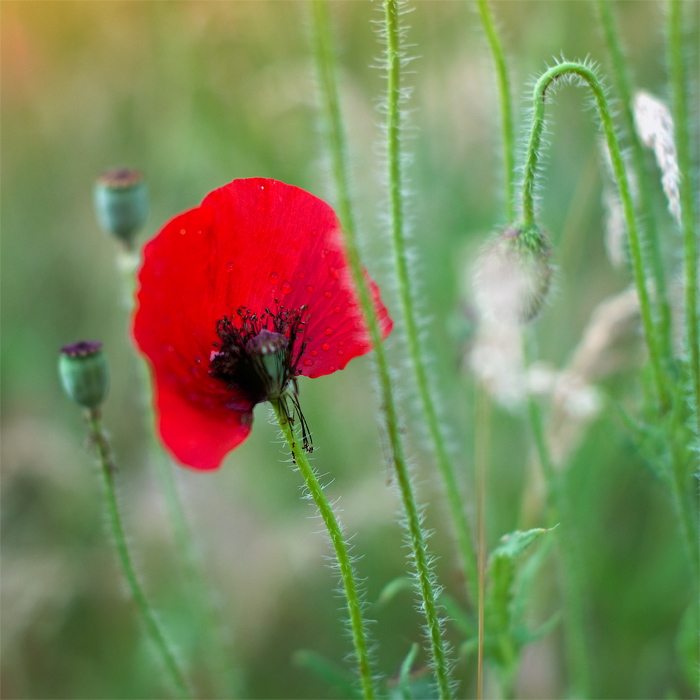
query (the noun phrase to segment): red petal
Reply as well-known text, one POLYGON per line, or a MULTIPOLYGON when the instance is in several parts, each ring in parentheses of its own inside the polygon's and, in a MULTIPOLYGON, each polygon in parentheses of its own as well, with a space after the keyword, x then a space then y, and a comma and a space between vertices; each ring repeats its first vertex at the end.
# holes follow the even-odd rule
POLYGON ((176 389, 172 390, 159 381, 156 406, 158 411, 160 435, 169 452, 180 462, 197 470, 208 470, 217 469, 226 455, 248 437, 253 420, 253 412, 234 410, 222 404, 202 405, 199 397, 189 398, 176 389))
MULTIPOLYGON (((363 322, 358 299, 351 280, 339 222, 332 207, 304 190, 273 180, 257 178, 235 181, 211 193, 202 204, 214 207, 217 231, 229 232, 219 237, 219 277, 221 284, 217 292, 227 313, 241 305, 260 311, 266 307, 275 308, 276 300, 287 308, 308 307, 307 348, 299 367, 305 376, 318 377, 344 368, 350 359, 371 351, 371 342, 363 322)), ((377 286, 368 278, 384 338, 391 331, 392 322, 380 298, 377 286)))
MULTIPOLYGON (((155 375, 160 432, 166 445, 180 461, 199 469, 216 468, 227 452, 247 437, 252 419, 251 412, 226 407, 236 395, 208 374, 210 355, 217 340, 216 321, 224 316, 234 316, 239 307, 246 307, 259 314, 280 304, 289 309, 308 306, 307 347, 299 366, 305 376, 316 377, 344 368, 349 360, 372 349, 350 277, 337 216, 325 202, 298 188, 268 179, 237 180, 209 194, 201 206, 175 218, 144 248, 144 260, 139 276, 138 308, 134 320, 134 337, 142 352, 149 358, 155 375)), ((384 338, 393 325, 375 284, 368 278, 384 338)))

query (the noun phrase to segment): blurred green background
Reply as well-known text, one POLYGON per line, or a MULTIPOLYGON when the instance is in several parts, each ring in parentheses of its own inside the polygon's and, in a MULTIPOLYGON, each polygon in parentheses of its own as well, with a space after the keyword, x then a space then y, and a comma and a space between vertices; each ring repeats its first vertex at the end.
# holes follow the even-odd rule
MULTIPOLYGON (((306 7, 302 2, 46 2, 2 0, 2 42, 2 698, 151 698, 169 695, 127 595, 103 518, 100 486, 79 410, 62 395, 55 372, 59 347, 80 339, 101 339, 111 362, 113 384, 104 414, 120 467, 121 498, 141 576, 176 647, 195 658, 194 674, 201 696, 213 698, 218 682, 207 669, 208 651, 193 632, 183 578, 148 444, 114 243, 97 229, 90 195, 95 176, 115 164, 141 168, 148 178, 152 204, 147 237, 177 212, 195 205, 211 190, 237 177, 275 177, 333 201, 318 129, 306 7)), ((467 282, 471 262, 488 232, 503 225, 496 88, 490 58, 471 2, 419 2, 408 17, 411 63, 410 198, 418 291, 434 375, 469 507, 473 508, 473 385, 462 359, 473 334, 467 282)), ((308 648, 342 665, 350 650, 325 536, 261 404, 251 437, 212 475, 175 468, 175 475, 227 635, 239 698, 337 698, 336 690, 293 662, 295 651, 308 648)), ((596 696, 610 698, 692 697, 675 649, 680 619, 688 601, 687 573, 671 507, 651 471, 644 466, 619 416, 617 405, 633 406, 639 393, 632 361, 603 387, 604 406, 568 463, 582 557, 596 696)), ((412 594, 404 591, 383 606, 375 603, 384 586, 406 572, 406 551, 395 515, 399 507, 382 449, 371 358, 358 358, 342 373, 301 384, 303 409, 314 434, 314 461, 352 539, 366 593, 379 673, 391 677, 421 632, 412 594)), ((595 305, 628 285, 629 275, 608 263, 603 240, 603 181, 595 121, 583 90, 561 89, 551 109, 550 142, 541 196, 542 221, 557 244, 557 290, 538 328, 541 356, 558 367, 567 362, 595 305)), ((387 283, 391 266, 384 229, 380 99, 384 88, 374 21, 381 17, 378 2, 332 2, 332 7, 359 222, 370 273, 380 282, 394 317, 399 311, 387 283)), ((523 133, 531 79, 560 54, 609 65, 591 2, 493 2, 510 62, 518 122, 523 133)), ((523 412, 494 408, 488 501, 489 542, 516 528, 541 524, 525 520, 530 441, 523 412)), ((408 440, 427 517, 439 580, 454 598, 464 601, 450 530, 404 360, 399 332, 389 344, 403 393, 408 440)), ((662 6, 655 2, 613 3, 636 85, 666 98, 662 6)), ((518 687, 520 697, 558 697, 565 692, 566 672, 561 629, 526 650, 518 687)), ((542 621, 557 607, 554 566, 543 571, 532 605, 533 622, 542 621)), ((678 243, 659 189, 655 203, 670 270, 678 243)), ((455 662, 463 697, 475 693, 475 661, 471 657, 455 662)), ((697 2, 687 6, 694 52, 697 46, 697 2)), ((448 624, 452 645, 463 641, 448 624)), ((688 62, 696 80, 697 53, 688 62)))

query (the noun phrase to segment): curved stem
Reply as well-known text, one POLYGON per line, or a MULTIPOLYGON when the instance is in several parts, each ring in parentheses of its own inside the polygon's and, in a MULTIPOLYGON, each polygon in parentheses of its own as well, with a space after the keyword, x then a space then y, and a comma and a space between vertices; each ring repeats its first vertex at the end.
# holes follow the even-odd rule
MULTIPOLYGON (((560 569, 567 616, 566 630, 568 662, 573 686, 574 696, 591 697, 590 663, 585 631, 585 616, 582 603, 583 597, 577 557, 580 549, 573 527, 570 502, 562 474, 556 471, 550 453, 545 433, 540 407, 533 395, 528 391, 528 409, 531 428, 538 457, 546 483, 547 499, 550 509, 550 527, 559 523, 557 542, 562 565, 560 569)), ((535 354, 533 349, 534 341, 531 330, 526 330, 523 337, 524 359, 524 371, 531 365, 535 354)))
POLYGON ((669 404, 669 398, 663 374, 658 343, 658 336, 652 320, 649 294, 647 289, 640 242, 629 186, 620 149, 604 91, 596 75, 589 67, 577 62, 563 62, 547 70, 536 83, 533 94, 533 117, 526 158, 522 190, 522 216, 525 227, 533 226, 535 222, 534 187, 543 132, 546 92, 551 84, 564 76, 577 76, 587 83, 593 94, 610 155, 616 182, 623 207, 636 286, 653 379, 661 412, 665 412, 669 404))
POLYGON ((632 94, 625 60, 621 48, 609 0, 596 0, 604 36, 611 59, 613 77, 620 100, 620 113, 631 148, 632 164, 636 173, 639 190, 638 204, 643 225, 641 232, 644 242, 641 249, 645 257, 645 263, 654 281, 655 300, 658 311, 658 328, 662 353, 667 362, 671 361, 673 356, 671 340, 671 314, 667 293, 663 260, 660 248, 656 224, 651 205, 653 200, 648 169, 646 165, 644 151, 635 128, 632 107, 632 94))
MULTIPOLYGON (((434 667, 441 698, 450 698, 449 676, 437 609, 435 592, 419 516, 411 484, 394 394, 388 358, 382 342, 382 336, 366 277, 359 255, 355 238, 355 228, 350 200, 345 153, 345 142, 338 103, 333 54, 325 2, 314 0, 312 7, 316 37, 315 50, 321 87, 321 94, 330 142, 334 177, 337 189, 338 211, 351 272, 374 349, 379 379, 385 425, 403 504, 431 646, 434 667)), ((387 14, 391 13, 396 14, 396 3, 388 3, 387 14)))
POLYGON ((691 172, 689 148, 687 98, 685 68, 683 56, 682 25, 682 2, 678 0, 670 0, 668 10, 667 33, 668 64, 680 181, 681 218, 684 246, 684 278, 686 339, 692 386, 692 404, 694 404, 696 437, 700 440, 700 341, 698 311, 698 248, 696 224, 694 209, 694 184, 691 172))
POLYGON ((314 500, 324 521, 335 551, 344 588, 355 650, 364 697, 368 700, 374 697, 374 688, 359 598, 355 582, 352 564, 338 521, 306 456, 294 434, 292 427, 280 402, 276 400, 271 403, 284 437, 292 453, 295 464, 302 475, 310 494, 314 500))
POLYGON ((507 221, 512 222, 515 216, 514 205, 514 166, 515 162, 512 113, 509 78, 504 51, 490 10, 488 0, 476 0, 483 28, 491 50, 495 65, 499 94, 499 103, 501 111, 501 138, 503 149, 503 178, 506 215, 507 221))
POLYGON ((132 596, 138 608, 147 631, 161 656, 169 675, 183 698, 192 698, 183 673, 160 627, 137 578, 128 548, 117 499, 115 485, 116 466, 106 437, 102 428, 99 409, 88 410, 87 417, 91 438, 97 449, 99 457, 105 488, 107 510, 115 541, 119 558, 132 596))

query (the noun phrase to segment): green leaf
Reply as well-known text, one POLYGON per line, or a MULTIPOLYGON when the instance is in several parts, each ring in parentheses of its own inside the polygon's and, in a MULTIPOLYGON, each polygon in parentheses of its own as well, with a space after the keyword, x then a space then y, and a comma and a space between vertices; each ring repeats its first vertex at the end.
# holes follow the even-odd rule
POLYGON ((419 651, 419 645, 415 642, 402 663, 400 671, 400 681, 399 685, 401 693, 402 700, 413 700, 413 695, 411 689, 410 674, 411 670, 419 651))
POLYGON ((465 611, 462 608, 456 600, 444 592, 439 596, 439 602, 444 608, 449 618, 454 622, 456 626, 465 637, 469 637, 474 636, 477 632, 477 625, 474 619, 465 611))
POLYGON ((395 598, 400 593, 407 590, 412 590, 414 586, 414 583, 412 579, 408 577, 397 577, 388 583, 382 590, 375 604, 378 606, 385 606, 395 598))
POLYGON ((318 653, 308 650, 298 650, 293 656, 293 662, 297 665, 310 671, 330 685, 337 689, 342 696, 351 700, 361 700, 362 696, 350 674, 335 664, 318 653))

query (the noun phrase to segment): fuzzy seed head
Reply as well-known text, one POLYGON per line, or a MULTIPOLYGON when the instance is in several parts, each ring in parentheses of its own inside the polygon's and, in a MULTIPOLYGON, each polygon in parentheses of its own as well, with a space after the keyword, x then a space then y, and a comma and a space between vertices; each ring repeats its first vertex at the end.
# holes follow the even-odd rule
POLYGON ((643 91, 636 94, 633 104, 635 127, 641 141, 649 148, 653 150, 657 164, 662 174, 662 186, 667 198, 670 212, 680 225, 681 215, 681 210, 679 189, 680 175, 674 138, 674 124, 669 108, 662 102, 648 93, 643 91))

